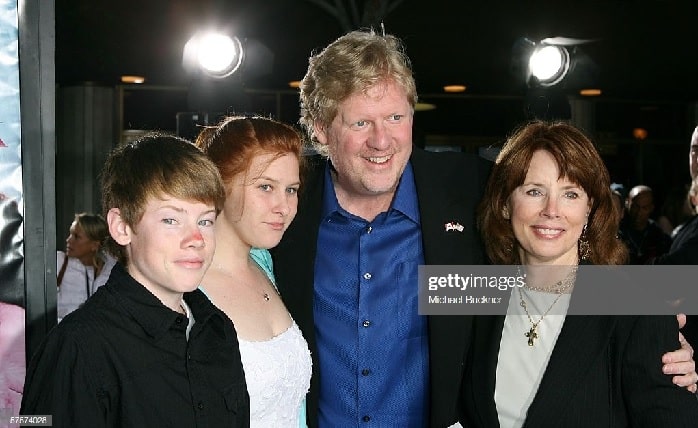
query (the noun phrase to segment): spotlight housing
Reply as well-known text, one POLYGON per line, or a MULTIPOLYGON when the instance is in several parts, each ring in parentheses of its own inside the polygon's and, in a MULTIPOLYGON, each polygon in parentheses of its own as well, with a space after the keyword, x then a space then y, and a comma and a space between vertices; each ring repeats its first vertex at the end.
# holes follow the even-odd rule
POLYGON ((524 37, 516 40, 512 48, 511 71, 516 78, 530 88, 545 88, 565 86, 571 88, 591 87, 597 84, 598 70, 595 63, 581 50, 580 46, 589 43, 597 41, 596 39, 578 39, 566 37, 549 37, 536 42, 524 37))

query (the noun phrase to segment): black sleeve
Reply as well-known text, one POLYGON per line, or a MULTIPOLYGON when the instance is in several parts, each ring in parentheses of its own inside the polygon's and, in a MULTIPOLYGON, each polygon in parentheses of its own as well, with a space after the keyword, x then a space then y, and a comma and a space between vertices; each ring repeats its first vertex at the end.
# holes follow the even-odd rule
POLYGON ((65 329, 59 324, 49 335, 33 357, 28 367, 20 413, 22 415, 52 415, 53 427, 92 428, 106 427, 106 422, 93 377, 98 372, 93 363, 94 347, 81 341, 81 331, 65 329))
POLYGON ((693 427, 698 419, 698 402, 695 396, 686 390, 673 384, 670 375, 663 374, 661 360, 662 354, 679 348, 676 319, 671 316, 639 316, 634 318, 635 322, 630 331, 623 357, 622 378, 623 393, 626 398, 628 413, 633 427, 693 427))

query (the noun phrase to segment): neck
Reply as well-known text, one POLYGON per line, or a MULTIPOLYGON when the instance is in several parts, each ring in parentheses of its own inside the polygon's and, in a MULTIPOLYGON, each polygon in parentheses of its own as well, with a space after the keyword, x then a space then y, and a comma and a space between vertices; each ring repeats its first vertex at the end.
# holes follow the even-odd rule
POLYGON ((577 255, 574 254, 570 257, 559 259, 548 263, 534 262, 525 256, 521 257, 525 266, 526 283, 529 287, 543 290, 550 289, 554 289, 558 288, 558 282, 566 279, 572 272, 576 270, 579 262, 577 255))
POLYGON ((367 221, 372 221, 380 214, 387 211, 390 208, 395 192, 394 190, 390 192, 368 195, 353 194, 345 191, 339 186, 335 184, 335 191, 339 205, 348 212, 362 218, 367 221))

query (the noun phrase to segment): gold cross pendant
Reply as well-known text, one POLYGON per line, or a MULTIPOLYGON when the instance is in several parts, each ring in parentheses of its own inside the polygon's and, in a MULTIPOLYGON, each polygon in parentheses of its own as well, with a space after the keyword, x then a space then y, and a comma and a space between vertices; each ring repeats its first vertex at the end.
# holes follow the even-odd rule
POLYGON ((538 326, 532 326, 530 330, 524 334, 528 339, 528 346, 534 346, 534 339, 538 338, 538 336, 536 332, 536 327, 538 326))

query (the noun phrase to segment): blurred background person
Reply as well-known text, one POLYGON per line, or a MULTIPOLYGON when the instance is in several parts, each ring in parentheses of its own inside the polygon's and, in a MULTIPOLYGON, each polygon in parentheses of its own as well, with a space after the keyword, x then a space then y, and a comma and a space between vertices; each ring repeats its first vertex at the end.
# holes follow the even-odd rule
POLYGON ((654 198, 652 189, 645 185, 637 185, 630 190, 626 199, 626 214, 620 224, 621 236, 629 251, 628 264, 645 264, 666 253, 671 245, 671 239, 656 223, 651 217, 654 207, 654 198))
POLYGON ((57 278, 58 292, 57 296, 58 316, 59 321, 83 304, 99 287, 105 284, 116 261, 114 257, 104 251, 102 247, 108 235, 108 228, 105 220, 99 215, 88 213, 77 213, 71 225, 66 242, 66 251, 57 251, 57 278))
POLYGON ((678 227, 690 218, 693 214, 693 210, 688 197, 688 190, 689 186, 674 186, 669 191, 667 196, 662 205, 660 216, 657 219, 657 225, 668 235, 673 238, 678 227))
MULTIPOLYGON (((655 264, 676 265, 698 265, 698 176, 693 180, 688 193, 688 197, 693 211, 693 216, 687 221, 678 227, 673 239, 668 253, 658 258, 654 262, 655 264)), ((698 315, 687 315, 687 325, 682 330, 687 340, 691 343, 697 343, 698 337, 698 315)), ((698 272, 692 279, 694 284, 698 282, 698 272)))
POLYGON ((566 316, 579 264, 619 265, 624 263, 628 251, 614 235, 617 216, 604 163, 590 140, 574 127, 563 123, 533 122, 521 128, 510 137, 497 158, 479 211, 479 224, 489 258, 496 265, 520 265, 525 273, 525 286, 512 291, 506 316, 475 316, 470 356, 465 372, 462 397, 464 426, 471 428, 499 426, 503 428, 536 427, 685 427, 694 426, 698 413, 698 402, 690 392, 672 384, 672 378, 661 373, 659 356, 678 347, 676 318, 668 316, 566 316))
POLYGON ((698 126, 696 126, 692 134, 689 150, 689 169, 691 177, 694 181, 698 174, 698 126))

